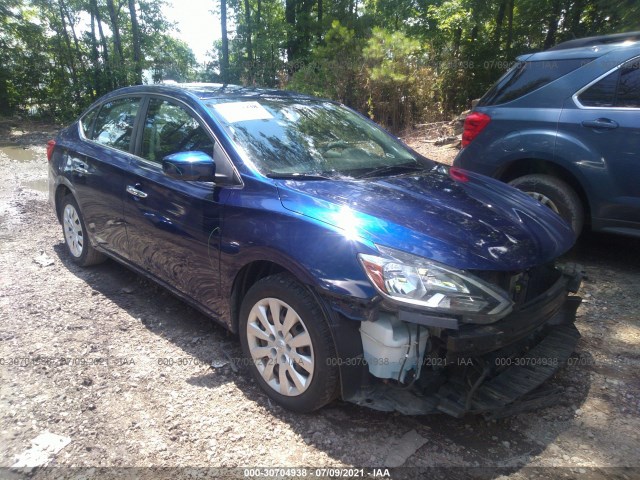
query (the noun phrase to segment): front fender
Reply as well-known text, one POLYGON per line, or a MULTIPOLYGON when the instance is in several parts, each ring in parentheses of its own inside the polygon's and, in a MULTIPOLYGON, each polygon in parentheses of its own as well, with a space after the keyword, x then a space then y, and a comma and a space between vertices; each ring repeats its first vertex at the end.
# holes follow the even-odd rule
POLYGON ((226 296, 231 295, 235 277, 245 266, 257 261, 266 261, 276 264, 291 273, 301 282, 329 295, 352 298, 367 301, 375 296, 376 292, 366 276, 357 258, 358 252, 363 251, 355 243, 347 241, 344 237, 309 226, 303 220, 300 225, 293 221, 282 234, 268 237, 268 226, 255 238, 262 238, 265 242, 259 245, 251 244, 248 238, 243 238, 235 228, 226 223, 221 248, 222 293, 226 296))

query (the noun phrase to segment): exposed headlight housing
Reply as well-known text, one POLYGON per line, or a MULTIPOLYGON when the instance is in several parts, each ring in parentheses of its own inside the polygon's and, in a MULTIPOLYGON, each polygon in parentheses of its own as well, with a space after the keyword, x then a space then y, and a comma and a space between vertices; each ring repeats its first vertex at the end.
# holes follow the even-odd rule
POLYGON ((464 321, 472 323, 493 323, 511 312, 513 303, 505 291, 470 274, 421 257, 395 250, 388 247, 376 246, 382 255, 359 254, 360 261, 371 282, 383 296, 396 302, 439 313, 462 316, 464 321))

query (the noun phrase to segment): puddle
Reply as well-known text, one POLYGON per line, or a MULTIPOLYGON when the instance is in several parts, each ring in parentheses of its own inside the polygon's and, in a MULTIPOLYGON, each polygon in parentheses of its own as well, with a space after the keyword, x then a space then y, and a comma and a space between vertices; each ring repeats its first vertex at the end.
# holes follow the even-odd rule
POLYGON ((21 146, 14 145, 10 146, 6 146, 0 147, 0 157, 6 156, 11 160, 21 162, 27 162, 36 161, 40 159, 40 154, 32 149, 26 149, 21 146))
POLYGON ((23 187, 28 189, 33 190, 40 192, 48 193, 48 179, 45 178, 43 179, 34 180, 22 182, 23 187))

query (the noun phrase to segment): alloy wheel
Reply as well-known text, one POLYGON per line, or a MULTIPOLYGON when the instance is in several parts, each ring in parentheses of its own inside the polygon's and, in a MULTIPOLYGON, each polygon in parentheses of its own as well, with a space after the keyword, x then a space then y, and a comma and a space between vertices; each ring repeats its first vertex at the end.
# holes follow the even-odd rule
POLYGON ((560 213, 558 208, 554 202, 548 197, 541 193, 528 191, 524 193, 526 193, 533 198, 553 211, 558 214, 560 213))
POLYGON ((70 204, 67 204, 64 209, 63 218, 65 239, 70 252, 74 257, 79 258, 82 254, 84 246, 84 234, 78 213, 74 206, 70 204))

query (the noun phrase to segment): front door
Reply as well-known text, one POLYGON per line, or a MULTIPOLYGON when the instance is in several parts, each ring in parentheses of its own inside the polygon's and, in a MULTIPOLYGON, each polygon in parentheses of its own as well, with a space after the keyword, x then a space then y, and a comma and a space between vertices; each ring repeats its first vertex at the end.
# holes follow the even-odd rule
POLYGON ((592 158, 575 159, 589 178, 598 178, 594 190, 597 194, 592 209, 593 220, 596 225, 618 230, 626 228, 640 228, 640 190, 638 183, 640 176, 640 57, 631 60, 580 92, 573 98, 567 100, 560 119, 559 132, 566 131, 584 143, 584 151, 590 152, 592 158))
POLYGON ((210 182, 195 182, 172 179, 163 173, 161 162, 164 157, 173 153, 188 151, 202 151, 214 157, 214 140, 196 118, 194 113, 185 106, 165 99, 152 97, 149 102, 144 121, 141 125, 139 155, 132 160, 130 169, 125 178, 125 199, 124 204, 129 250, 133 263, 200 303, 215 314, 219 311, 219 243, 224 199, 228 192, 210 182))

